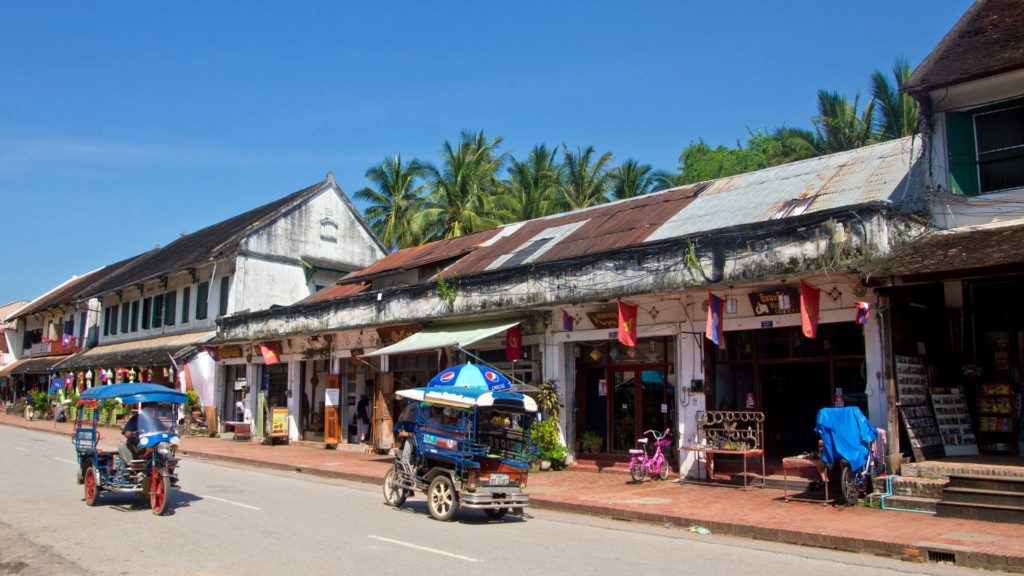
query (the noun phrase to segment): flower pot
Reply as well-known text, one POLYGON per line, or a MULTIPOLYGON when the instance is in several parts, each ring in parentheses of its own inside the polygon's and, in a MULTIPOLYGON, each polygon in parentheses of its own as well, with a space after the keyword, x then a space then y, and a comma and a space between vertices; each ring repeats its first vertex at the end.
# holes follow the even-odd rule
POLYGON ((540 463, 540 470, 543 471, 547 471, 551 469, 552 464, 550 460, 541 460, 540 463))

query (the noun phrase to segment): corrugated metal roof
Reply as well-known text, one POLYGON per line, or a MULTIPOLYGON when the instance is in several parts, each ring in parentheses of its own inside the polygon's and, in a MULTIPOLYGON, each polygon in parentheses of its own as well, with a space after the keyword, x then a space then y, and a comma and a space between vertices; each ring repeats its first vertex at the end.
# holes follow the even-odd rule
POLYGON ((911 167, 921 154, 921 139, 903 138, 840 153, 810 159, 712 181, 697 199, 646 238, 647 242, 669 239, 839 208, 897 201, 905 194, 911 167))
POLYGON ((59 370, 71 370, 95 366, 110 365, 147 365, 151 364, 164 365, 170 364, 169 355, 173 355, 178 358, 184 355, 189 347, 202 344, 215 337, 216 331, 201 331, 116 343, 95 347, 67 358, 53 367, 59 370))
POLYGON ((327 287, 295 303, 302 304, 323 301, 357 294, 363 291, 369 287, 369 283, 360 283, 356 284, 351 284, 335 285, 327 287))
POLYGON ((397 251, 393 253, 364 269, 345 276, 341 281, 345 283, 359 282, 386 272, 388 273, 414 269, 426 265, 448 260, 462 256, 475 250, 487 241, 501 232, 503 228, 496 228, 456 238, 437 241, 426 244, 397 251))

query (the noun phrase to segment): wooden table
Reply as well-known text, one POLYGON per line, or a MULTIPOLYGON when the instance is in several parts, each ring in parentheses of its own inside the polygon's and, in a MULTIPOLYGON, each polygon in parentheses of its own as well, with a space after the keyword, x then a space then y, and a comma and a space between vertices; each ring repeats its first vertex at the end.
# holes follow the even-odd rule
MULTIPOLYGON (((760 449, 734 450, 716 449, 705 446, 683 446, 679 450, 697 453, 699 460, 700 454, 704 454, 705 468, 707 475, 706 483, 714 480, 714 458, 715 454, 741 456, 743 463, 743 482, 742 489, 748 489, 753 487, 764 488, 766 484, 766 476, 764 450, 760 449), (762 471, 760 481, 756 483, 749 483, 747 460, 754 457, 760 458, 762 471)), ((698 481, 702 480, 700 474, 700 467, 698 467, 698 481)))

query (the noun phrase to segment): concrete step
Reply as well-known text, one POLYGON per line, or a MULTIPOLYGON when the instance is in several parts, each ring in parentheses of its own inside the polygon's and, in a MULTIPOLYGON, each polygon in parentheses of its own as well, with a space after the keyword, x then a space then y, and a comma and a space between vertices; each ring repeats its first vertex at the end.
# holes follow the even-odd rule
POLYGON ((1005 506, 971 503, 940 501, 937 505, 937 515, 941 517, 958 518, 994 522, 1024 524, 1024 507, 1005 506))
MULTIPOLYGON (((943 479, 935 479, 899 476, 892 479, 892 491, 894 496, 903 496, 919 498, 928 498, 937 500, 942 499, 943 488, 947 485, 947 480, 943 479)), ((884 490, 884 479, 879 478, 877 483, 877 489, 884 490)))
POLYGON ((997 505, 1015 507, 1024 509, 1024 493, 998 490, 972 488, 946 487, 943 496, 943 502, 971 503, 997 505))
POLYGON ((885 498, 884 505, 884 509, 889 509, 910 510, 936 513, 937 504, 940 500, 936 498, 905 496, 894 495, 885 498))
POLYGON ((1007 477, 983 475, 965 474, 954 474, 949 476, 949 483, 946 488, 965 488, 985 490, 992 490, 1024 494, 1024 478, 1007 477))

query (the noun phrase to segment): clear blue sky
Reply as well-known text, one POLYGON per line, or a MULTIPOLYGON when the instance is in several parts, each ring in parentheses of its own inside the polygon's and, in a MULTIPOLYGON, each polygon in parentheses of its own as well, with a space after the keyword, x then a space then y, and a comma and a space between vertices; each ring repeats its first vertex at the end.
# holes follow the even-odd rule
POLYGON ((681 148, 697 139, 728 146, 747 137, 748 128, 809 125, 818 88, 865 94, 872 69, 888 70, 898 54, 917 64, 971 4, 966 0, 877 1, 853 5, 819 1, 525 2, 171 2, 31 2, 0 0, 0 304, 34 298, 70 277, 119 260, 322 180, 328 169, 348 194, 366 185, 364 170, 391 153, 433 161, 444 139, 455 140, 462 129, 480 129, 505 138, 504 149, 522 157, 535 143, 588 145, 661 168, 675 168, 681 148))

